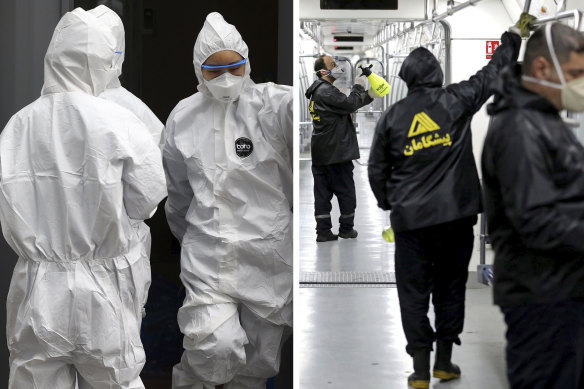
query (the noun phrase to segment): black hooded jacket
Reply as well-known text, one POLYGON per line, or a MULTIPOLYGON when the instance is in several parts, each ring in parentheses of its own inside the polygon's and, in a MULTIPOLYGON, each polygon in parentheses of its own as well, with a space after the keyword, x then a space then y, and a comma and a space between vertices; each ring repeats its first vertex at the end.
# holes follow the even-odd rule
POLYGON ((349 161, 360 158, 359 149, 355 128, 350 115, 361 107, 370 103, 372 99, 361 85, 354 85, 348 97, 337 88, 323 79, 317 79, 307 90, 305 96, 310 99, 309 107, 313 120, 313 131, 311 139, 311 153, 313 165, 327 165, 349 161))
POLYGON ((495 249, 494 284, 494 299, 496 304, 503 306, 536 303, 552 303, 572 298, 584 298, 584 149, 570 129, 566 127, 556 109, 548 100, 522 87, 519 83, 519 69, 507 70, 498 82, 494 103, 487 108, 492 116, 482 155, 482 165, 486 207, 490 237, 495 249))
POLYGON ((443 223, 475 215, 481 212, 480 185, 472 149, 472 139, 470 125, 473 116, 491 95, 490 86, 502 68, 517 59, 521 40, 517 34, 503 33, 502 42, 487 65, 468 80, 442 88, 443 74, 437 59, 425 48, 417 48, 405 59, 399 74, 409 87, 407 97, 396 103, 383 114, 377 125, 369 159, 368 170, 370 185, 381 209, 391 209, 391 224, 396 232, 411 230, 443 223))

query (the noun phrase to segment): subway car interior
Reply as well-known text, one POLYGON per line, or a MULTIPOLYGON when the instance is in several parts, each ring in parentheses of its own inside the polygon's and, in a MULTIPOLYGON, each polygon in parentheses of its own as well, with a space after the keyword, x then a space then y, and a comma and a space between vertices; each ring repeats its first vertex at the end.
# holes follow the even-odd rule
MULTIPOLYGON (((411 358, 405 352, 406 341, 401 325, 394 266, 394 244, 384 240, 381 233, 389 227, 389 213, 379 208, 368 183, 367 162, 376 124, 384 111, 407 95, 407 85, 397 76, 404 59, 415 47, 425 47, 435 55, 444 71, 444 85, 464 81, 486 65, 503 32, 516 23, 523 10, 536 16, 538 25, 559 21, 580 30, 584 1, 524 0, 476 0, 460 1, 424 0, 400 1, 394 10, 366 9, 367 2, 361 2, 362 9, 344 9, 338 4, 327 9, 321 8, 326 1, 300 0, 299 75, 298 86, 300 174, 299 201, 300 206, 299 249, 299 291, 295 313, 298 367, 301 388, 358 388, 366 381, 369 388, 406 388, 406 378, 413 370, 411 358), (312 121, 305 92, 315 79, 314 61, 321 54, 331 55, 344 70, 344 76, 333 83, 347 95, 360 73, 359 67, 372 65, 373 72, 383 77, 392 86, 389 94, 360 109, 352 115, 357 133, 361 158, 354 161, 354 177, 357 199, 355 227, 359 234, 356 239, 341 239, 330 242, 316 243, 311 147, 312 121)), ((462 336, 463 347, 455 347, 453 358, 465 373, 459 381, 445 383, 432 379, 432 388, 508 388, 505 371, 505 326, 499 308, 493 305, 491 286, 493 254, 484 217, 480 215, 474 230, 474 244, 467 285, 465 327, 462 336)), ((485 104, 472 120, 473 149, 479 172, 481 151, 489 122, 485 104)), ((564 119, 580 141, 584 140, 584 124, 582 115, 563 113, 564 119)), ((338 228, 339 208, 333 197, 332 221, 334 234, 338 228)))

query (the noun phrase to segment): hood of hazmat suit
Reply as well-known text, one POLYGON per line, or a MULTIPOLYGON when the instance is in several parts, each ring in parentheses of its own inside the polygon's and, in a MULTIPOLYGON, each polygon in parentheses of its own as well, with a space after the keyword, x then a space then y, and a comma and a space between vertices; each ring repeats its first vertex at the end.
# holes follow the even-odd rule
POLYGON ((136 115, 144 124, 148 129, 152 135, 153 139, 157 144, 161 143, 161 135, 164 125, 148 107, 147 105, 121 85, 119 78, 122 72, 122 67, 125 56, 125 35, 123 23, 119 16, 113 10, 103 5, 101 5, 89 11, 87 11, 95 16, 106 25, 110 27, 112 33, 115 39, 115 44, 119 53, 113 68, 115 75, 107 86, 105 91, 99 95, 99 97, 112 101, 126 108, 136 115))
POLYGON ((9 388, 56 387, 75 388, 75 381, 88 381, 92 387, 143 388, 139 375, 144 363, 144 353, 139 334, 141 315, 150 281, 150 268, 143 240, 131 220, 143 220, 150 217, 166 194, 160 151, 142 122, 127 110, 115 104, 97 97, 114 77, 119 48, 111 28, 92 14, 79 8, 64 15, 56 27, 45 57, 44 86, 40 97, 12 117, 0 135, 0 219, 5 239, 20 257, 14 271, 7 302, 7 339, 11 355, 9 388))
POLYGON ((201 65, 212 55, 220 51, 227 50, 235 51, 246 60, 243 81, 244 86, 250 79, 251 68, 248 56, 248 48, 241 36, 234 26, 227 23, 219 13, 213 12, 207 16, 204 26, 197 38, 194 46, 193 61, 195 72, 198 82, 197 89, 206 96, 213 97, 203 77, 201 65))
MULTIPOLYGON (((233 50, 247 60, 248 50, 239 33, 217 13, 210 13, 194 45, 194 60, 199 92, 178 103, 167 120, 163 158, 169 194, 166 206, 167 218, 172 232, 182 243, 181 278, 188 294, 178 316, 180 328, 185 335, 183 367, 199 381, 213 385, 230 381, 246 358, 242 346, 246 342, 244 317, 255 317, 281 335, 281 328, 291 325, 292 275, 292 95, 290 87, 271 83, 255 84, 250 78, 250 62, 245 63, 244 84, 237 99, 227 102, 216 99, 207 87, 200 68, 208 57, 222 50, 233 50), (248 311, 250 315, 238 314, 238 304, 248 311)), ((262 355, 263 360, 273 359, 271 370, 253 371, 246 375, 271 374, 278 369, 279 357, 262 355)), ((193 383, 175 375, 175 388, 193 383)), ((279 346, 279 338, 266 343, 279 346)), ((270 334, 270 329, 261 329, 262 334, 270 334)), ((247 361, 253 359, 248 352, 247 361)))

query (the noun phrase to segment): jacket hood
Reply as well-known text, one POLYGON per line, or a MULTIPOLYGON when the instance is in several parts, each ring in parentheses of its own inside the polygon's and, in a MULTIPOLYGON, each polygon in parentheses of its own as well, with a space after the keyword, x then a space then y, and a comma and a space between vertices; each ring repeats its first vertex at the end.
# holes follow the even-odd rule
POLYGON ((205 81, 202 75, 201 65, 212 55, 220 51, 229 50, 237 52, 246 60, 244 78, 248 79, 251 71, 250 62, 248 56, 248 48, 237 29, 232 25, 226 22, 221 14, 216 11, 207 15, 205 22, 195 42, 193 53, 193 62, 198 83, 198 90, 208 96, 213 96, 205 85, 205 81))
POLYGON ((318 87, 324 83, 329 83, 325 80, 321 79, 316 79, 313 84, 309 87, 305 93, 305 96, 309 99, 311 98, 314 92, 318 87))
POLYGON ((104 91, 106 87, 116 75, 116 65, 120 58, 119 49, 115 35, 109 26, 93 14, 78 8, 63 15, 55 29, 44 59, 44 84, 41 94, 78 91, 97 96, 104 91))
POLYGON ((520 84, 521 70, 521 66, 517 64, 513 66, 509 66, 502 70, 494 85, 494 102, 487 106, 487 110, 490 115, 512 108, 528 108, 546 112, 557 113, 558 111, 549 101, 542 96, 526 89, 520 84))
POLYGON ((423 47, 419 47, 410 53, 406 58, 403 63, 399 73, 399 77, 406 82, 409 90, 419 87, 442 87, 444 78, 442 70, 438 61, 430 51, 423 47))
POLYGON ((122 20, 121 19, 116 12, 104 5, 101 5, 91 10, 87 11, 88 12, 96 17, 111 29, 111 33, 113 34, 116 41, 117 52, 121 53, 116 61, 114 68, 116 75, 107 86, 107 88, 113 88, 121 86, 119 79, 119 77, 122 73, 122 67, 125 56, 125 32, 122 20))

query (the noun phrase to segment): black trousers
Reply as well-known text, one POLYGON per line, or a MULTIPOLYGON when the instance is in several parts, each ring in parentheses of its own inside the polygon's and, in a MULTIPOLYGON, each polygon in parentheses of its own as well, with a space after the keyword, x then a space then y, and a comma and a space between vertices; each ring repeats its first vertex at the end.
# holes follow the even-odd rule
POLYGON ((466 283, 468 276, 468 269, 473 247, 473 227, 478 217, 473 216, 450 222, 414 230, 395 233, 395 268, 402 323, 407 341, 406 352, 412 356, 422 350, 432 350, 432 345, 435 340, 446 340, 460 345, 459 334, 463 331, 466 283), (427 316, 431 295, 435 313, 435 332, 427 316))
POLYGON ((353 178, 353 172, 354 166, 352 161, 339 163, 339 164, 312 166, 312 170, 314 181, 315 215, 317 227, 316 228, 318 234, 322 234, 332 229, 332 223, 330 213, 332 209, 331 201, 334 194, 337 197, 341 214, 339 218, 340 227, 338 232, 347 232, 352 230, 354 225, 354 218, 356 206, 356 199, 355 186, 353 178))
POLYGON ((507 374, 511 389, 584 389, 584 299, 575 299, 551 304, 536 304, 502 308, 508 329, 506 334, 507 342, 506 354, 507 362, 507 374))

